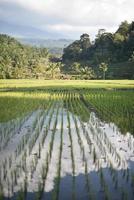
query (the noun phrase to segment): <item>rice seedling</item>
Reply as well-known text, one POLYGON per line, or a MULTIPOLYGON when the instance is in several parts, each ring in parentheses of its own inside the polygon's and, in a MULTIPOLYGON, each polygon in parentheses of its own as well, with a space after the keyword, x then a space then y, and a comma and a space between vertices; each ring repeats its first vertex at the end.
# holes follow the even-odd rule
POLYGON ((8 100, 6 108, 9 109, 8 113, 14 112, 10 116, 6 115, 0 123, 0 199, 8 198, 12 200, 21 199, 27 199, 32 200, 29 194, 35 194, 34 199, 42 200, 48 196, 55 200, 61 199, 62 189, 65 189, 61 183, 66 185, 70 175, 71 190, 66 190, 72 194, 68 198, 76 199, 80 195, 77 183, 81 181, 79 177, 84 176, 82 184, 84 184, 84 191, 88 199, 97 199, 100 194, 101 199, 112 199, 116 193, 119 199, 134 199, 133 178, 134 136, 133 138, 134 130, 134 110, 133 112, 134 100, 133 91, 127 90, 82 89, 78 89, 69 90, 65 88, 58 88, 56 89, 50 88, 43 91, 21 92, 16 93, 14 92, 1 93, 2 98, 1 102, 8 100), (70 162, 67 169, 64 165, 70 162), (20 101, 22 108, 17 106, 20 101), (22 112, 20 115, 16 112, 18 107, 18 112, 22 112), (97 181, 101 189, 97 188, 97 181), (14 102, 13 109, 11 108, 14 102), (15 100, 17 107, 15 107, 15 100), (99 192, 101 190, 101 195, 99 192))
POLYGON ((59 152, 59 156, 57 166, 57 171, 55 181, 54 180, 55 184, 54 189, 52 197, 53 200, 58 200, 59 198, 59 189, 60 185, 61 171, 61 162, 62 162, 61 160, 62 156, 63 142, 63 108, 62 106, 61 117, 61 122, 60 137, 60 143, 59 152))

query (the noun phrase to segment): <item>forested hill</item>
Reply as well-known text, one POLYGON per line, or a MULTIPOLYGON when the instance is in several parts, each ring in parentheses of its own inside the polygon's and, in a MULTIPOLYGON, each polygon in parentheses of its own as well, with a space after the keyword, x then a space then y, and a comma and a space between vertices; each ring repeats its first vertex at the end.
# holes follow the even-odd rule
POLYGON ((125 21, 119 26, 118 30, 114 33, 108 33, 101 29, 98 33, 94 42, 91 42, 88 34, 81 35, 80 40, 75 41, 63 50, 64 51, 62 59, 51 55, 46 48, 42 47, 29 46, 21 43, 15 39, 9 36, 0 33, 0 78, 13 78, 37 78, 50 79, 54 78, 77 79, 100 79, 104 78, 109 79, 134 79, 134 21, 130 24, 125 21))
POLYGON ((23 45, 15 39, 6 35, 1 34, 0 37, 0 78, 34 78, 32 77, 38 78, 39 76, 43 76, 45 70, 48 65, 49 60, 49 56, 48 52, 46 48, 39 48, 23 45))
POLYGON ((69 71, 72 65, 73 67, 73 63, 76 62, 81 63, 81 65, 85 65, 85 64, 93 68, 94 69, 98 67, 101 62, 106 63, 110 66, 109 69, 109 77, 114 78, 119 78, 117 77, 126 78, 134 78, 134 62, 133 64, 134 58, 134 22, 130 23, 127 22, 127 21, 123 21, 125 22, 122 22, 118 29, 115 33, 109 33, 102 29, 99 30, 94 42, 91 42, 88 34, 85 34, 81 35, 80 40, 75 41, 70 45, 64 49, 63 57, 63 61, 66 65, 65 64, 65 69, 69 71), (68 65, 70 68, 68 70, 68 65), (123 69, 123 74, 122 72, 123 69))

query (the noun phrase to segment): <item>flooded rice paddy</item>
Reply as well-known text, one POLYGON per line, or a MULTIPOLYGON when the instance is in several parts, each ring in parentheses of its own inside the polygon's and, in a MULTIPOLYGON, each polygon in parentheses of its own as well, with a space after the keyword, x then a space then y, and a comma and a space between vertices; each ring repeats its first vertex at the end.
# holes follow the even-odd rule
POLYGON ((39 200, 43 199, 68 200, 74 199, 79 200, 95 199, 99 200, 108 199, 113 199, 118 200, 123 199, 134 200, 134 106, 134 93, 130 90, 121 91, 89 90, 81 91, 61 91, 11 92, 1 92, 0 101, 0 199, 23 200, 39 200))

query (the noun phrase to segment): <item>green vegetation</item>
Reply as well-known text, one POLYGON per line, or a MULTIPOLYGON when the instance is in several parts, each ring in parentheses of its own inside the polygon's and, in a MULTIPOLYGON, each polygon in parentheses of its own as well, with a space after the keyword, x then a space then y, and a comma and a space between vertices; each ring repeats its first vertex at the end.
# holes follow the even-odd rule
POLYGON ((14 80, 1 80, 0 83, 0 114, 0 153, 0 191, 0 198, 17 199, 31 199, 32 194, 34 199, 44 199, 51 198, 56 200, 62 198, 61 195, 65 196, 70 194, 69 198, 77 199, 81 193, 80 186, 87 197, 96 200, 101 191, 102 195, 102 199, 110 199, 113 194, 111 191, 120 198, 124 196, 129 199, 133 199, 133 168, 129 164, 129 160, 133 159, 134 137, 134 95, 133 91, 134 85, 133 81, 68 81, 14 80), (64 187, 70 188, 68 192, 64 191, 64 187), (125 188, 129 188, 129 191, 125 188))
POLYGON ((96 111, 99 115, 101 119, 106 121, 110 123, 110 122, 114 122, 118 127, 120 127, 122 133, 126 133, 128 131, 132 133, 134 133, 134 122, 133 111, 132 107, 133 107, 134 98, 133 91, 129 90, 123 91, 109 91, 105 90, 105 91, 100 90, 96 91, 97 90, 91 90, 93 91, 88 91, 84 93, 84 98, 88 105, 88 101, 90 106, 92 105, 96 111))
POLYGON ((85 33, 80 36, 80 40, 75 41, 65 48, 64 47, 63 55, 54 55, 50 53, 48 49, 41 47, 30 46, 22 44, 18 41, 10 36, 0 34, 0 79, 26 79, 30 78, 39 79, 82 79, 86 80, 93 79, 134 79, 134 22, 130 23, 126 21, 121 23, 118 29, 115 33, 108 33, 103 29, 99 30, 94 42, 91 42, 89 35, 85 33))
POLYGON ((83 89, 90 88, 94 88, 98 89, 99 88, 110 89, 114 89, 118 88, 122 89, 126 88, 127 89, 133 89, 134 87, 134 81, 132 80, 28 80, 24 79, 26 80, 0 80, 0 90, 3 91, 8 90, 6 91, 19 90, 29 90, 27 91, 36 90, 42 90, 46 89, 47 90, 51 89, 52 91, 56 89, 68 89, 72 90, 81 88, 83 89))
POLYGON ((106 63, 102 63, 99 65, 99 69, 103 71, 103 78, 105 81, 106 75, 106 73, 108 69, 108 65, 106 63))
MULTIPOLYGON (((45 108, 49 105, 49 101, 57 94, 59 98, 63 98, 64 101, 64 96, 60 97, 61 93, 68 92, 75 93, 79 97, 81 101, 78 105, 79 109, 83 109, 82 113, 81 111, 81 117, 83 120, 89 118, 86 110, 83 106, 85 105, 86 107, 92 105, 92 106, 102 118, 103 120, 115 122, 121 129, 125 131, 130 130, 130 132, 133 132, 133 114, 132 109, 134 100, 133 95, 134 81, 124 81, 126 80, 120 81, 62 81, 56 80, 58 81, 22 80, 10 80, 6 81, 1 79, 0 84, 1 93, 0 91, 0 107, 0 117, 1 121, 5 121, 16 118, 22 116, 22 117, 27 114, 38 108, 45 108), (81 108, 82 100, 84 104, 81 108), (122 102, 122 104, 119 103, 122 102)), ((71 103, 67 104, 68 111, 71 109, 70 104, 71 103)), ((76 115, 80 114, 78 111, 76 115)), ((64 106, 66 107, 66 104, 64 106)))
POLYGON ((27 45, 34 42, 34 39, 29 41, 25 38, 22 43, 11 37, 0 33, 0 200, 35 200, 50 199, 54 200, 71 199, 127 199, 134 199, 134 79, 134 22, 130 23, 123 21, 115 33, 109 33, 102 29, 99 30, 94 41, 91 41, 89 35, 85 33, 80 36, 80 39, 71 43, 67 40, 52 41, 48 40, 44 41, 46 48, 40 46, 44 40, 40 39, 36 41, 34 46, 27 45), (63 43, 67 43, 66 44, 63 51, 63 43))
POLYGON ((16 118, 22 116, 22 117, 27 114, 35 110, 39 107, 43 107, 45 108, 48 103, 50 98, 50 94, 45 93, 47 94, 44 95, 43 93, 29 93, 31 92, 25 93, 10 92, 8 93, 0 93, 0 119, 1 119, 0 121, 5 121, 16 118))
MULTIPOLYGON (((50 79, 51 77, 51 72, 50 74, 49 68, 53 65, 54 65, 50 60, 50 54, 49 54, 47 49, 45 48, 34 47, 23 45, 13 38, 6 35, 0 35, 0 79, 12 79, 33 78, 37 79, 39 78, 50 79)), ((55 69, 53 72, 55 73, 55 77, 59 76, 58 72, 55 69)))
MULTIPOLYGON (((92 69, 97 76, 98 80, 102 77, 101 73, 99 71, 99 65, 102 63, 108 63, 109 67, 114 64, 115 68, 110 68, 112 69, 108 70, 107 77, 109 79, 122 78, 134 79, 134 66, 133 62, 134 48, 134 22, 130 23, 130 25, 127 21, 123 21, 125 22, 122 22, 118 29, 115 33, 108 33, 103 29, 99 30, 95 40, 92 44, 90 38, 88 34, 83 34, 80 38, 80 40, 75 41, 67 47, 64 49, 63 58, 64 66, 63 70, 67 71, 69 73, 74 74, 74 69, 73 67, 75 62, 80 63, 81 67, 87 65, 89 69, 89 71, 91 67, 92 69), (122 73, 122 66, 118 63, 123 63, 121 64, 126 66, 125 67, 124 73, 122 73), (128 71, 128 67, 127 62, 131 63, 131 73, 129 69, 128 71), (116 68, 119 68, 117 72, 116 68), (111 73, 108 72, 111 71, 111 73)), ((95 75, 94 77, 90 77, 90 79, 95 79, 95 75)))

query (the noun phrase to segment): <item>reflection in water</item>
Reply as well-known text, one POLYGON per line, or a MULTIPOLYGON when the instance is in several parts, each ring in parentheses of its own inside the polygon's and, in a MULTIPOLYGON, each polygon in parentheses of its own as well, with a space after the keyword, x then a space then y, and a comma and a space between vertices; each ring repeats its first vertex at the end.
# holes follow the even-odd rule
POLYGON ((107 122, 112 122, 116 124, 120 129, 122 133, 122 134, 126 134, 128 132, 132 132, 130 133, 134 134, 134 94, 133 90, 121 90, 117 91, 101 90, 93 90, 89 92, 89 91, 83 93, 83 95, 81 99, 83 101, 87 104, 86 105, 93 107, 97 112, 99 115, 99 119, 101 116, 101 119, 106 121, 107 122))
POLYGON ((0 199, 6 198, 15 200, 20 199, 32 200, 41 199, 58 199, 62 200, 67 199, 119 199, 134 199, 134 147, 133 126, 133 96, 131 92, 126 96, 124 92, 118 92, 113 91, 101 93, 95 91, 84 93, 60 91, 56 93, 55 92, 17 93, 3 93, 0 100, 0 106, 6 102, 4 108, 0 107, 0 115, 1 119, 0 128, 0 199), (4 113, 5 107, 9 112, 4 113), (129 101, 127 96, 132 98, 129 101))
POLYGON ((69 95, 69 98, 64 100, 56 98, 47 103, 46 110, 41 107, 20 118, 6 122, 0 123, 0 196, 10 199, 25 199, 29 200, 40 199, 58 199, 62 200, 75 199, 80 199, 84 200, 91 199, 134 199, 134 145, 134 137, 129 133, 123 135, 114 123, 106 123, 101 121, 91 108, 90 113, 85 103, 75 96, 71 99, 69 95))

